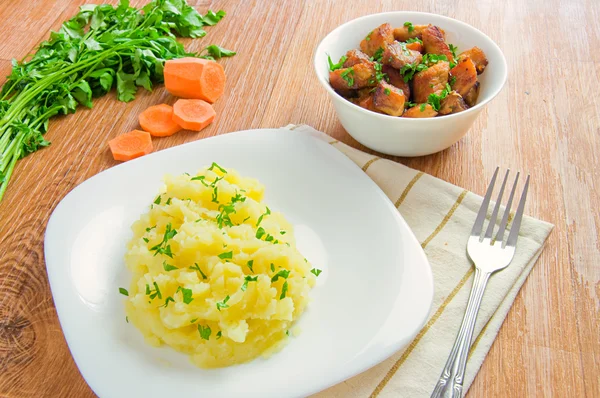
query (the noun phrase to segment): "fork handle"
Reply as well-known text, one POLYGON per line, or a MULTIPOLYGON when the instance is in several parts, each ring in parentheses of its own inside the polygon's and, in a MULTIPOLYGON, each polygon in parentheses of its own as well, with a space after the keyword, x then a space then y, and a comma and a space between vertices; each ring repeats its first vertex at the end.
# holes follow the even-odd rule
POLYGON ((471 290, 467 306, 463 320, 455 342, 446 364, 430 398, 457 398, 462 397, 462 393, 465 370, 475 324, 477 316, 486 286, 491 273, 483 271, 476 268, 474 281, 471 290))

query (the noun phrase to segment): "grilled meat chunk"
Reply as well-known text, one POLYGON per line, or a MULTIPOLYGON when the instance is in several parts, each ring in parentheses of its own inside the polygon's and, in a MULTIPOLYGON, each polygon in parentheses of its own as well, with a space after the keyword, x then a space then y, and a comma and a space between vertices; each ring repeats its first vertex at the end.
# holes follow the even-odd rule
POLYGON ((444 36, 438 27, 434 26, 428 26, 423 32, 422 36, 423 46, 426 53, 434 54, 438 54, 445 55, 450 63, 454 62, 454 59, 452 53, 449 48, 448 44, 446 44, 444 36))
POLYGON ((381 71, 387 75, 387 82, 403 91, 407 101, 410 97, 410 85, 404 81, 403 77, 398 70, 388 65, 384 65, 381 71))
POLYGON ((336 90, 358 89, 375 85, 375 78, 376 72, 373 63, 360 63, 348 68, 340 69, 330 72, 329 80, 332 87, 336 90))
POLYGON ((480 84, 481 83, 477 82, 473 86, 463 98, 466 103, 469 107, 473 107, 476 103, 478 98, 480 88, 480 84))
POLYGON ((405 96, 402 90, 394 86, 383 81, 381 81, 378 85, 373 95, 373 105, 379 110, 391 116, 401 116, 404 111, 405 106, 405 96))
POLYGON ((448 82, 450 68, 448 62, 443 61, 435 64, 427 69, 417 73, 414 75, 413 86, 413 91, 414 101, 418 103, 426 103, 429 95, 433 93, 440 93, 445 87, 448 82))
POLYGON ((418 42, 414 42, 406 44, 406 47, 410 50, 419 51, 417 52, 423 53, 424 49, 422 44, 418 42))
POLYGON ((445 98, 441 100, 441 105, 439 111, 439 115, 446 115, 460 112, 469 109, 467 105, 460 94, 455 91, 451 91, 445 98))
MULTIPOLYGON (((394 38, 399 41, 404 42, 412 38, 417 38, 422 39, 422 35, 424 30, 430 25, 413 25, 411 30, 406 26, 398 27, 393 30, 394 38)), ((445 31, 439 28, 438 28, 444 37, 445 37, 445 31)))
POLYGON ((401 69, 404 65, 409 64, 417 64, 421 62, 422 58, 422 54, 418 51, 410 50, 407 48, 406 44, 398 42, 394 42, 393 44, 388 45, 387 49, 383 53, 382 60, 381 60, 384 65, 390 65, 397 69, 401 69))
POLYGON ((360 46, 361 50, 368 55, 373 56, 381 47, 384 51, 390 43, 394 42, 393 28, 387 23, 381 25, 372 31, 361 41, 360 46))
POLYGON ((467 57, 471 59, 475 65, 476 70, 478 75, 482 73, 485 69, 488 64, 488 61, 484 52, 476 46, 468 50, 463 51, 458 57, 459 61, 464 58, 467 57))
POLYGON ((451 84, 451 88, 456 91, 462 96, 466 96, 469 91, 477 82, 477 74, 475 65, 473 61, 468 57, 463 57, 458 63, 455 67, 450 70, 451 76, 455 78, 451 84))
POLYGON ((343 65, 343 68, 348 68, 360 63, 372 63, 369 56, 361 51, 359 50, 354 49, 347 52, 346 55, 347 58, 343 65))
POLYGON ((434 117, 438 114, 433 108, 430 104, 418 104, 406 110, 402 116, 409 118, 429 118, 434 117))

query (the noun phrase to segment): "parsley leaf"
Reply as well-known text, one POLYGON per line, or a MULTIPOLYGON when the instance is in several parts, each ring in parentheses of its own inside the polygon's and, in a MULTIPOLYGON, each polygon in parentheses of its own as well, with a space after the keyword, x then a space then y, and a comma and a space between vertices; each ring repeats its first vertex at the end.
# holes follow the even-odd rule
POLYGON ((309 271, 314 274, 314 275, 318 277, 321 274, 322 270, 314 268, 309 271))
POLYGON ((412 23, 410 22, 406 22, 405 21, 404 26, 408 28, 408 33, 412 33, 410 32, 414 31, 414 27, 412 23))
POLYGON ((151 248, 150 247, 150 251, 155 251, 155 256, 160 253, 168 256, 174 258, 171 250, 171 246, 166 243, 171 239, 177 234, 177 230, 172 229, 171 223, 168 223, 165 228, 165 230, 162 241, 158 244, 151 248))
POLYGON ((198 319, 199 318, 194 318, 190 320, 190 324, 191 322, 192 324, 196 322, 198 319))
POLYGON ((258 276, 253 276, 255 277, 249 276, 245 276, 243 285, 241 286, 241 290, 244 291, 246 291, 247 287, 249 282, 256 282, 258 278, 258 276))
POLYGON ((275 272, 275 267, 273 263, 271 263, 270 266, 271 271, 274 272, 275 272))
POLYGON ((410 38, 405 42, 408 43, 412 43, 417 42, 421 44, 423 44, 422 40, 417 37, 413 37, 415 38, 410 38))
POLYGON ((227 171, 216 163, 217 162, 212 162, 212 164, 208 169, 209 171, 213 171, 214 168, 216 168, 220 171, 225 174, 227 174, 227 171))
POLYGON ((189 268, 195 270, 197 270, 201 275, 204 280, 208 278, 207 277, 202 271, 197 263, 195 263, 194 266, 190 266, 189 268))
POLYGON ((247 263, 247 265, 250 270, 250 271, 254 273, 253 268, 253 260, 249 260, 247 263))
POLYGON ((129 294, 127 290, 127 289, 120 287, 119 286, 119 290, 120 294, 127 296, 129 296, 129 294))
POLYGON ((370 57, 371 61, 373 61, 380 62, 384 52, 384 49, 381 47, 379 47, 375 52, 371 58, 370 57))
POLYGON ((170 296, 166 298, 165 303, 163 306, 166 308, 168 306, 169 302, 174 302, 174 299, 170 296))
POLYGON ((198 324, 197 326, 199 334, 200 334, 201 338, 205 340, 209 340, 211 334, 211 330, 209 326, 203 327, 202 325, 198 324))
POLYGON ((391 92, 389 88, 385 88, 384 90, 384 94, 389 96, 391 92))
POLYGON ((457 79, 456 76, 451 76, 449 80, 449 84, 452 85, 454 85, 457 79))
POLYGON ((199 58, 214 60, 219 59, 223 57, 230 57, 236 55, 236 52, 224 48, 217 45, 210 45, 201 52, 207 52, 207 55, 203 55, 199 58))
POLYGON ((457 55, 458 47, 454 46, 453 44, 449 44, 449 50, 450 50, 452 54, 455 59, 457 58, 457 55))
POLYGON ((272 214, 268 206, 266 208, 266 212, 262 214, 261 215, 258 219, 257 222, 256 226, 259 226, 262 221, 264 216, 272 214))
POLYGON ((266 233, 266 231, 261 227, 260 226, 257 230, 256 235, 255 235, 257 239, 261 239, 266 233))
POLYGON ((228 294, 221 302, 217 302, 216 305, 217 308, 220 312, 222 308, 223 309, 229 308, 229 305, 226 303, 229 301, 230 297, 228 294))
POLYGON ((287 279, 290 273, 290 271, 289 270, 281 269, 271 278, 271 282, 274 282, 278 280, 280 276, 281 277, 287 279))
POLYGON ((222 332, 220 331, 216 334, 217 340, 221 338, 222 336, 222 332))
POLYGON ((331 59, 328 53, 327 55, 328 59, 329 69, 330 71, 334 71, 341 68, 347 59, 348 58, 344 55, 341 57, 338 63, 334 64, 331 59))
POLYGON ((153 203, 157 205, 159 205, 161 202, 161 195, 158 195, 156 199, 155 199, 153 203))
POLYGON ((224 252, 218 255, 219 258, 222 259, 232 259, 233 253, 234 252, 230 251, 228 252, 224 252))
POLYGON ((173 265, 168 264, 165 260, 163 263, 163 269, 166 271, 178 270, 179 268, 173 265))
POLYGON ((288 283, 289 282, 285 281, 282 287, 282 291, 280 296, 280 300, 281 300, 286 297, 286 294, 288 290, 288 283))
POLYGON ((176 293, 180 291, 181 291, 182 295, 182 301, 186 304, 190 304, 192 300, 193 302, 193 296, 192 298, 193 293, 191 289, 184 288, 182 287, 180 285, 176 291, 176 293))
POLYGON ((354 70, 351 68, 346 68, 340 75, 340 77, 347 82, 348 87, 352 87, 354 84, 354 78, 352 77, 354 74, 354 70))
POLYGON ((426 103, 422 103, 420 106, 420 112, 424 112, 426 108, 427 103, 426 105, 426 103))

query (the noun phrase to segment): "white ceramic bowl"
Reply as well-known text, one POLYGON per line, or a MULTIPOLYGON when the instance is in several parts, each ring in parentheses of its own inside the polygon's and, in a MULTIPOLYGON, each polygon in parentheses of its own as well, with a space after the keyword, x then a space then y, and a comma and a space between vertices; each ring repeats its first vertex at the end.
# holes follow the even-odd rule
POLYGON ((486 35, 472 26, 450 18, 434 14, 417 12, 398 11, 368 15, 348 22, 340 26, 327 35, 318 46, 314 55, 314 66, 319 80, 328 92, 332 100, 340 122, 349 134, 362 144, 372 149, 389 155, 408 156, 421 156, 437 152, 447 148, 462 138, 467 132, 485 105, 497 95, 504 85, 507 78, 507 67, 505 58, 499 47, 486 35), (394 27, 402 26, 407 20, 415 24, 432 24, 440 27, 446 31, 446 41, 455 45, 461 51, 477 46, 484 51, 489 61, 484 73, 478 76, 481 86, 479 97, 476 106, 456 114, 424 119, 415 119, 395 117, 372 112, 358 106, 345 99, 334 91, 329 83, 328 53, 335 62, 350 49, 359 48, 359 43, 371 30, 384 23, 388 22, 394 27))

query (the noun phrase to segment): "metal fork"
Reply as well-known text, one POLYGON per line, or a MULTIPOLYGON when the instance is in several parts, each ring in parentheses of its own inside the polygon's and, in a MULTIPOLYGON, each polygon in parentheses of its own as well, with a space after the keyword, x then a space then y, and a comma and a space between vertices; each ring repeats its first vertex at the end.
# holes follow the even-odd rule
POLYGON ((522 219, 529 183, 528 175, 507 240, 503 242, 512 203, 520 173, 517 173, 498 231, 494 239, 492 239, 493 232, 500 205, 509 174, 509 169, 504 177, 498 197, 490 218, 490 222, 482 237, 483 226, 499 169, 496 168, 473 226, 467 246, 467 252, 475 266, 475 276, 464 317, 455 342, 446 364, 431 396, 433 398, 443 397, 447 398, 462 397, 463 383, 466 365, 476 319, 487 283, 491 274, 508 266, 514 257, 518 235, 522 219))

